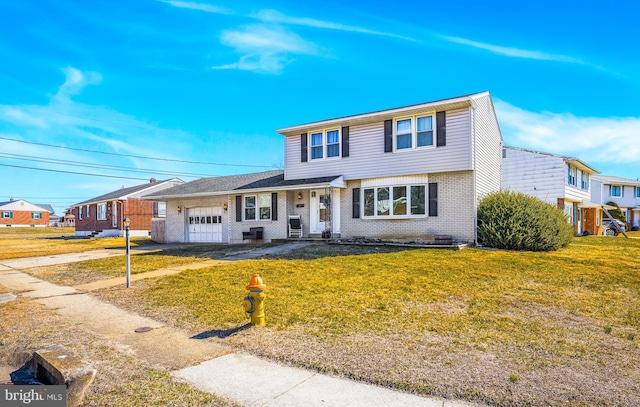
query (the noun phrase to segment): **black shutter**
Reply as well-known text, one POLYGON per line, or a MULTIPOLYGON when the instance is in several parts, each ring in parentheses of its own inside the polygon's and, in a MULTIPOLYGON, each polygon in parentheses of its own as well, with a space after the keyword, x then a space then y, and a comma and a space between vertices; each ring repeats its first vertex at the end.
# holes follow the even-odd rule
POLYGON ((393 121, 391 120, 385 120, 384 123, 384 151, 385 153, 394 151, 393 150, 393 134, 392 125, 393 121))
POLYGON ((360 188, 355 188, 351 191, 353 191, 352 208, 352 218, 360 218, 360 188))
POLYGON ((307 162, 308 160, 308 140, 307 133, 303 133, 302 135, 301 133, 301 162, 307 162))
POLYGON ((436 112, 436 114, 437 141, 436 144, 439 148, 439 146, 446 146, 446 111, 436 112))
POLYGON ((241 222, 242 220, 242 197, 239 195, 238 194, 235 198, 236 222, 241 222))
POLYGON ((429 205, 428 214, 430 216, 438 216, 438 194, 437 183, 428 183, 428 201, 429 205))
POLYGON ((342 157, 349 157, 349 128, 350 127, 346 126, 342 128, 342 157))
POLYGON ((275 192, 271 194, 271 220, 278 220, 278 204, 277 200, 278 194, 275 192))

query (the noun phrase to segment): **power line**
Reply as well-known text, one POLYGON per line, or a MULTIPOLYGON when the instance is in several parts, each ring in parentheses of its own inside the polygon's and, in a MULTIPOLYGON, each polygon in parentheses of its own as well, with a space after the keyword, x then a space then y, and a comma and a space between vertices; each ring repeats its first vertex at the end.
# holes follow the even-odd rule
POLYGON ((3 157, 11 159, 28 161, 33 162, 40 162, 67 165, 71 165, 80 167, 104 169, 110 169, 120 171, 136 172, 140 173, 159 174, 174 176, 184 176, 197 178, 198 177, 213 177, 213 175, 207 174, 202 174, 183 172, 176 172, 161 170, 145 169, 141 169, 130 167, 106 165, 107 164, 97 164, 88 162, 63 160, 43 157, 32 156, 6 153, 0 153, 0 158, 3 157))
POLYGON ((5 164, 0 164, 0 166, 16 168, 35 170, 49 172, 63 173, 80 175, 101 177, 110 178, 126 179, 135 180, 148 181, 148 178, 127 177, 101 174, 97 174, 87 173, 68 171, 48 169, 38 168, 32 167, 20 166, 5 164))
POLYGON ((274 168, 277 166, 271 165, 259 165, 239 164, 219 163, 196 161, 183 160, 153 157, 142 156, 101 151, 77 148, 55 145, 44 143, 31 142, 7 137, 0 137, 0 139, 22 143, 36 145, 58 148, 63 149, 109 155, 119 156, 162 161, 175 162, 194 164, 211 165, 224 166, 243 167, 266 168, 274 168))

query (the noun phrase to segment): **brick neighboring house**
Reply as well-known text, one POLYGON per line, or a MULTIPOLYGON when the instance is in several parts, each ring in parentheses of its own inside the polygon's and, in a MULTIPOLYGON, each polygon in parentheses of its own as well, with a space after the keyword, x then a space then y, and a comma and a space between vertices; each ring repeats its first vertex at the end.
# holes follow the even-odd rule
POLYGON ((70 212, 75 218, 76 236, 96 236, 103 237, 124 236, 124 230, 123 219, 130 218, 130 236, 149 236, 151 229, 152 217, 165 217, 165 203, 145 201, 139 198, 143 195, 156 192, 184 183, 180 179, 176 178, 160 181, 152 178, 149 183, 124 188, 75 204, 70 212))
POLYGON ((500 190, 502 138, 489 91, 475 94, 292 126, 277 131, 285 138, 285 170, 197 180, 146 196, 143 199, 167 201, 164 242, 242 242, 251 228, 262 227, 264 240, 288 238, 289 216, 300 217, 303 237, 362 237, 394 240, 436 242, 436 235, 445 235, 458 242, 476 242, 477 203, 484 194, 500 190))
POLYGON ((0 227, 42 227, 49 226, 49 211, 45 208, 28 202, 24 200, 12 200, 5 202, 0 202, 0 227))

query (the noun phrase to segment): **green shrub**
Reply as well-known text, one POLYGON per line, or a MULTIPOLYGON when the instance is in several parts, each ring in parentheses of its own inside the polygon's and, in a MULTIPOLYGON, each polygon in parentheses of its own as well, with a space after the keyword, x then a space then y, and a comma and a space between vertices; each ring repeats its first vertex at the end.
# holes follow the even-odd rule
POLYGON ((482 199, 478 208, 478 240, 486 246, 503 249, 514 250, 548 251, 555 250, 568 245, 573 237, 573 228, 568 222, 562 210, 537 198, 521 193, 510 191, 502 191, 489 194, 482 199))

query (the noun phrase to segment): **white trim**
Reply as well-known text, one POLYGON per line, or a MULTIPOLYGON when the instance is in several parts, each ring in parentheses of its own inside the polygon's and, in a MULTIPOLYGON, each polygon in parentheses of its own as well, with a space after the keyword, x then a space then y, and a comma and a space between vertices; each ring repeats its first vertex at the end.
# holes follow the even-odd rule
MULTIPOLYGON (((307 132, 307 136, 308 162, 341 159, 342 157, 342 131, 340 127, 327 127, 325 128, 318 129, 307 132), (338 135, 338 154, 330 157, 328 155, 328 132, 337 131, 338 135), (322 147, 322 157, 317 158, 313 158, 313 147, 314 148, 322 147), (321 144, 314 146, 312 143, 313 139, 312 135, 320 134, 322 138, 321 140, 321 144)), ((330 145, 334 145, 337 143, 333 143, 330 145)))

